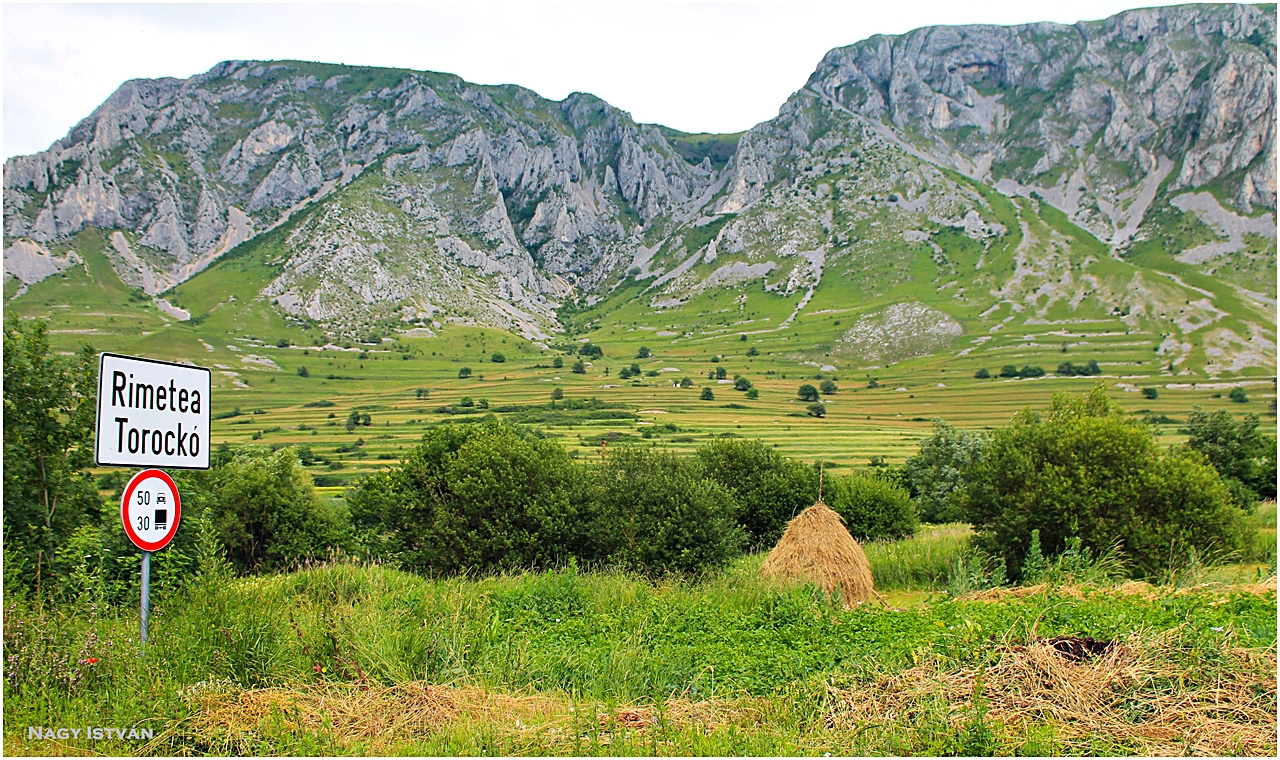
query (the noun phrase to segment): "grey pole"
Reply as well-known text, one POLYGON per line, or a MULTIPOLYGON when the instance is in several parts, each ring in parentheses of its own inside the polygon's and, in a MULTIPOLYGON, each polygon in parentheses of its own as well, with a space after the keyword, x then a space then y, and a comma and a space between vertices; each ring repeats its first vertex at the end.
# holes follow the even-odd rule
POLYGON ((150 562, 151 552, 144 551, 142 557, 141 584, 141 607, 140 640, 144 656, 148 635, 149 611, 150 562))

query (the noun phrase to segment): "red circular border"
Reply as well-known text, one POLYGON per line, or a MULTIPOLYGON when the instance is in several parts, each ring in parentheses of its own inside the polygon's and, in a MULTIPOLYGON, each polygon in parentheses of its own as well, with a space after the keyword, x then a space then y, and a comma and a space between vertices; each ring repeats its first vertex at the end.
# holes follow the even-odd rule
POLYGON ((135 545, 144 551, 152 552, 164 548, 174 537, 180 520, 181 512, 181 501, 177 487, 173 480, 164 471, 157 469, 148 469, 140 472, 131 478, 125 489, 121 503, 121 514, 123 526, 128 537, 135 545), (168 485, 174 498, 173 510, 174 515, 171 527, 165 536, 157 542, 147 542, 142 540, 133 529, 128 518, 128 505, 134 491, 143 480, 153 477, 161 479, 168 485))

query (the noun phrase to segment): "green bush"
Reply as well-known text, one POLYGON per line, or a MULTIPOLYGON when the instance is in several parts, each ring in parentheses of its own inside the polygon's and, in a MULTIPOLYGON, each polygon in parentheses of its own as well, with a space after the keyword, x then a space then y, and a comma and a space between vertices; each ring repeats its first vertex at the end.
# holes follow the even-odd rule
POLYGON ((1144 387, 1142 390, 1142 397, 1149 400, 1154 400, 1158 399, 1159 395, 1158 389, 1155 387, 1144 387))
POLYGON ((969 474, 981 457, 984 440, 980 434, 955 428, 939 419, 934 419, 934 435, 921 441, 919 454, 906 459, 906 477, 914 496, 921 520, 932 523, 960 522, 964 517, 962 498, 969 474))
POLYGON ((1240 387, 1232 389, 1228 396, 1231 401, 1239 403, 1247 403, 1248 399, 1248 395, 1244 389, 1240 387))
POLYGON ((314 489, 311 477, 301 465, 293 448, 286 448, 274 452, 258 449, 247 449, 225 456, 208 471, 184 474, 180 483, 185 519, 199 514, 206 508, 211 511, 214 527, 229 560, 240 570, 265 571, 284 569, 297 561, 327 557, 333 550, 348 550, 351 546, 350 522, 345 510, 322 500, 314 489))
POLYGON ((817 402, 819 399, 819 389, 811 384, 802 384, 797 391, 797 396, 800 400, 810 402, 817 402))
POLYGON ((491 362, 496 363, 503 363, 507 360, 504 354, 498 352, 494 352, 491 356, 491 362))
POLYGON ((860 541, 871 541, 902 538, 914 534, 919 524, 918 515, 907 491, 899 486, 880 478, 861 475, 831 478, 825 489, 824 500, 842 516, 851 534, 860 541))
POLYGON ((1124 418, 1099 384, 1087 397, 1056 393, 1045 417, 1027 410, 1016 414, 1010 426, 993 434, 971 476, 963 500, 981 548, 1004 559, 1011 573, 1020 573, 1035 529, 1047 558, 1066 550, 1068 538, 1078 537, 1089 550, 1104 550, 1117 544, 1137 574, 1152 578, 1184 549, 1232 551, 1242 546, 1245 518, 1217 473, 1195 453, 1185 449, 1163 452, 1157 448, 1151 430, 1141 422, 1124 418))
POLYGON ((826 408, 824 404, 820 403, 814 403, 807 406, 806 408, 809 415, 814 417, 821 418, 826 416, 826 408))
POLYGON ((838 386, 832 379, 823 379, 820 384, 820 390, 823 395, 835 395, 838 391, 838 386))
POLYGON ((985 368, 981 368, 975 372, 975 378, 980 379, 989 379, 991 376, 989 370, 985 368))
POLYGON ((1219 410, 1211 414, 1205 412, 1197 406, 1188 418, 1187 426, 1189 434, 1187 445, 1205 455, 1211 464, 1228 482, 1243 506, 1250 506, 1260 498, 1275 499, 1277 482, 1276 457, 1276 437, 1262 434, 1257 428, 1259 420, 1255 414, 1248 414, 1238 423, 1227 410, 1219 410))
POLYGON ((753 548, 768 548, 776 544, 789 520, 814 502, 817 496, 817 477, 812 468, 782 455, 775 449, 757 440, 722 440, 705 445, 696 451, 708 477, 719 483, 732 493, 737 503, 736 519, 747 535, 748 545, 753 548))
POLYGON ((464 379, 468 378, 472 376, 472 369, 468 367, 464 367, 459 369, 458 376, 459 379, 464 379))
POLYGON ((740 553, 745 537, 735 518, 739 508, 730 490, 708 477, 698 458, 679 457, 673 453, 631 446, 622 446, 609 452, 607 461, 599 468, 595 480, 595 509, 591 529, 594 543, 617 564, 644 573, 693 573, 722 567, 740 553))
POLYGON ((406 569, 434 573, 517 568, 560 563, 582 553, 579 499, 570 496, 585 476, 561 446, 525 435, 498 420, 469 425, 445 425, 428 432, 397 468, 369 476, 349 498, 353 522, 362 541, 376 556, 398 560, 406 569))
POLYGON ((701 392, 700 397, 701 400, 714 400, 715 398, 713 390, 709 387, 704 387, 701 392))

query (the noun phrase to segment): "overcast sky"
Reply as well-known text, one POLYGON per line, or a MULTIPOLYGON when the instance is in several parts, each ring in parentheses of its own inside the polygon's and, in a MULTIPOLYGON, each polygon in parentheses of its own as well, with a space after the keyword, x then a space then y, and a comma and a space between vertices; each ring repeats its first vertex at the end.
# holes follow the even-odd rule
POLYGON ((1079 0, 1070 3, 907 0, 801 3, 434 4, 3 4, 3 151, 5 157, 45 150, 129 78, 190 77, 226 59, 296 59, 450 72, 476 83, 517 83, 557 100, 574 91, 592 92, 644 122, 656 122, 687 131, 736 132, 773 117, 784 100, 802 85, 826 51, 880 33, 894 34, 933 24, 1064 22, 1103 18, 1128 7, 1168 4, 1157 0, 1079 0))

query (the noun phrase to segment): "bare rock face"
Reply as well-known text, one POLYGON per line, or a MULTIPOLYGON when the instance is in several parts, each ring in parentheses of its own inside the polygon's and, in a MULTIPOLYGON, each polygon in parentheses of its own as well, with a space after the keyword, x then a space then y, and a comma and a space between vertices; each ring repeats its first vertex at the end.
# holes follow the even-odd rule
POLYGON ((1275 14, 1254 5, 1153 8, 1126 12, 1105 20, 1068 26, 1052 24, 923 28, 898 37, 876 37, 829 53, 811 77, 804 92, 883 125, 928 158, 1015 193, 1044 195, 1105 241, 1113 239, 1123 221, 1118 213, 1156 172, 1162 156, 1182 160, 1171 190, 1227 182, 1241 211, 1256 205, 1275 208, 1275 14))
POLYGON ((156 294, 197 274, 237 244, 284 225, 284 253, 271 260, 280 272, 262 294, 294 319, 318 321, 346 334, 371 325, 449 319, 504 326, 536 336, 557 328, 555 308, 566 299, 599 297, 631 276, 649 281, 655 301, 678 303, 697 290, 761 278, 770 290, 811 293, 828 270, 851 278, 886 240, 938 247, 925 229, 952 228, 977 241, 1005 234, 988 203, 941 170, 952 169, 1002 191, 1053 205, 1115 249, 1135 238, 1149 209, 1175 195, 1210 187, 1245 216, 1276 207, 1275 15, 1255 6, 1190 6, 1130 11, 1096 23, 922 28, 899 37, 878 36, 828 52, 808 81, 771 119, 746 132, 721 170, 706 157, 688 158, 661 131, 586 93, 554 103, 518 86, 474 86, 452 75, 293 62, 227 61, 194 78, 129 81, 46 152, 10 159, 4 169, 4 231, 17 268, 28 275, 56 271, 78 232, 91 227, 109 231, 111 260, 122 280, 156 294), (719 256, 735 257, 715 279, 696 267, 719 256))

